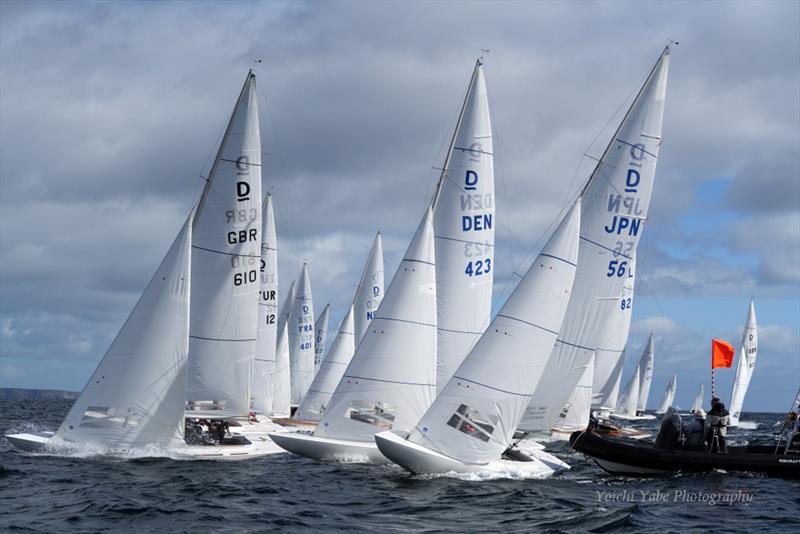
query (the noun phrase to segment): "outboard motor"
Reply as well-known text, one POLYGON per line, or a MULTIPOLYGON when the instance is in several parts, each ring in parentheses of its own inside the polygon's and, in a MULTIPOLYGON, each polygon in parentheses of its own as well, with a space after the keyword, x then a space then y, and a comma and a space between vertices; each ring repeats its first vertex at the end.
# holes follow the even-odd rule
POLYGON ((672 451, 680 444, 681 432, 681 422, 680 417, 674 409, 670 408, 665 414, 662 420, 660 428, 655 441, 655 448, 672 451))

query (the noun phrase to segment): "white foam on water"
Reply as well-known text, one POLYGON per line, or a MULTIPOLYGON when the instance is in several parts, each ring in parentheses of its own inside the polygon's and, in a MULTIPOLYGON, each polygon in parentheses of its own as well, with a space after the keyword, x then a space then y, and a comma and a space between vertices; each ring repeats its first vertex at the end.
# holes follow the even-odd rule
POLYGON ((540 480, 548 478, 555 473, 552 471, 533 471, 513 465, 518 462, 497 462, 497 465, 492 465, 492 469, 470 472, 458 472, 452 471, 444 473, 417 475, 414 477, 427 480, 441 478, 456 479, 469 482, 481 482, 506 479, 511 480, 540 480))
POLYGON ((760 424, 754 421, 739 421, 738 426, 740 428, 747 430, 755 430, 759 428, 760 424))

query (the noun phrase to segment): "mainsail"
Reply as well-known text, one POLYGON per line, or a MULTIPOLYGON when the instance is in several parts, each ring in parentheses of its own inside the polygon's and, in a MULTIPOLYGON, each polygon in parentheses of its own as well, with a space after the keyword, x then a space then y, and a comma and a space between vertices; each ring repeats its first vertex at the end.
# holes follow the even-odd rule
POLYGON ((185 223, 126 321, 55 435, 67 441, 92 443, 108 448, 123 449, 151 444, 178 446, 183 442, 186 365, 188 346, 190 271, 191 215, 185 223))
POLYGON ((283 326, 288 320, 293 307, 296 294, 296 282, 293 280, 284 298, 283 304, 279 311, 277 330, 279 332, 282 330, 283 326))
POLYGON ((749 306, 745 329, 743 333, 736 374, 729 407, 730 413, 730 426, 738 426, 744 399, 754 368, 756 362, 758 346, 757 329, 756 319, 754 307, 754 303, 751 301, 749 306))
POLYGON ((433 199, 436 261, 437 307, 437 384, 440 391, 474 345, 490 321, 493 276, 494 272, 494 182, 492 133, 485 78, 480 58, 476 63, 433 199))
POLYGON ((578 383, 561 412, 554 428, 562 432, 567 432, 586 429, 588 425, 591 413, 591 398, 595 356, 593 355, 583 370, 581 377, 578 383))
POLYGON ((699 390, 697 394, 693 403, 690 411, 693 413, 698 411, 698 410, 702 409, 703 405, 704 389, 704 385, 705 384, 701 383, 699 390))
POLYGON ((278 307, 277 301, 278 287, 278 274, 277 241, 272 197, 268 194, 264 201, 263 214, 261 256, 259 310, 256 352, 251 390, 253 408, 257 413, 266 414, 272 411, 272 383, 276 362, 277 327, 278 307))
POLYGON ((653 332, 649 336, 647 344, 639 363, 640 376, 639 378, 640 382, 638 396, 637 409, 640 413, 646 410, 646 405, 652 380, 654 367, 654 351, 653 332))
POLYGON ((319 421, 354 354, 355 348, 354 317, 354 307, 351 305, 340 326, 336 336, 307 393, 293 417, 300 420, 311 421, 319 421))
POLYGON ((318 318, 314 326, 314 332, 315 336, 314 341, 314 368, 315 374, 317 373, 324 357, 328 334, 329 322, 330 304, 326 304, 318 318))
POLYGON ((535 386, 545 366, 557 336, 569 299, 578 257, 578 233, 580 225, 580 200, 578 200, 561 222, 543 249, 470 353, 444 387, 430 408, 416 425, 408 440, 466 463, 482 464, 497 459, 510 444, 535 386))
MULTIPOLYGON (((288 322, 284 322, 278 332, 276 347, 276 360, 275 369, 271 380, 272 392, 272 402, 270 416, 281 417, 288 417, 290 414, 291 395, 290 358, 289 343, 288 322)), ((292 307, 290 302, 288 313, 292 307)))
POLYGON ((617 363, 612 373, 611 380, 613 385, 612 386, 609 393, 602 403, 601 410, 606 411, 614 411, 618 403, 625 352, 623 351, 618 357, 617 363))
POLYGON ((596 354, 593 392, 605 390, 619 353, 623 350, 627 334, 615 336, 617 346, 601 346, 607 327, 604 299, 621 295, 646 219, 653 186, 656 163, 660 146, 665 93, 670 52, 667 47, 657 61, 609 144, 584 189, 581 223, 579 261, 572 294, 558 341, 531 402, 530 412, 534 430, 546 431, 551 427, 579 379, 583 367, 591 355, 601 348, 605 350, 596 354))
POLYGON ((305 262, 302 267, 293 304, 288 321, 291 385, 291 403, 298 406, 313 380, 314 372, 314 316, 310 277, 307 264, 305 262))
POLYGON ((192 283, 187 390, 187 417, 225 417, 247 415, 250 403, 250 385, 255 353, 258 320, 259 266, 261 258, 261 151, 255 81, 252 71, 248 75, 222 140, 196 211, 193 227, 191 270, 192 283))
POLYGON ((656 411, 656 414, 664 414, 672 406, 676 392, 677 384, 677 376, 678 375, 674 374, 668 385, 663 399, 661 403, 656 411))
POLYGON ((637 415, 636 413, 640 387, 640 380, 641 372, 640 365, 637 366, 632 376, 622 394, 615 412, 618 414, 629 417, 633 417, 637 415))
POLYGON ((315 436, 372 443, 374 433, 390 429, 409 431, 430 405, 435 395, 436 361, 436 294, 432 213, 428 208, 402 260, 371 325, 361 341, 314 433, 315 436))
POLYGON ((369 256, 357 288, 356 295, 353 302, 354 312, 355 341, 356 346, 363 337, 373 318, 384 296, 384 265, 382 237, 379 231, 375 237, 369 256))

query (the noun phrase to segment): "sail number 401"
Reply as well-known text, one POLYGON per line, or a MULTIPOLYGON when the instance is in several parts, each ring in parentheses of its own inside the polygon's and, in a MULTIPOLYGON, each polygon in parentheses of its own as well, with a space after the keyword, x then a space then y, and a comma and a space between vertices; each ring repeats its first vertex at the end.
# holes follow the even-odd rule
POLYGON ((608 265, 607 277, 621 277, 625 275, 628 262, 627 261, 611 260, 608 265))
POLYGON ((468 261, 466 268, 464 272, 470 277, 477 276, 489 273, 491 269, 491 259, 487 258, 483 260, 468 261))

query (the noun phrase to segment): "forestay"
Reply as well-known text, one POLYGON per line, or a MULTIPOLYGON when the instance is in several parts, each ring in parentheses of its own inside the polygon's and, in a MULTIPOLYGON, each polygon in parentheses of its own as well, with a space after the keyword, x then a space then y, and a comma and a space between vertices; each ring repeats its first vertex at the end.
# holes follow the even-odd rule
POLYGON ((55 435, 67 441, 90 443, 113 449, 124 449, 152 444, 176 446, 183 442, 186 365, 188 344, 190 273, 191 216, 184 225, 129 316, 55 435))
POLYGON ((646 410, 646 405, 652 380, 654 367, 654 348, 653 333, 650 333, 647 344, 640 360, 639 365, 640 374, 639 381, 640 381, 637 405, 637 409, 640 413, 646 410))
POLYGON ((743 333, 736 374, 729 407, 730 411, 730 426, 738 426, 744 399, 754 368, 756 362, 758 346, 757 329, 756 319, 754 307, 754 303, 751 301, 749 306, 745 329, 743 333))
POLYGON ((436 295, 432 212, 428 208, 403 258, 372 323, 361 341, 313 435, 317 436, 373 443, 373 434, 387 430, 409 431, 430 405, 435 394, 436 354, 436 295))
POLYGON ((616 409, 617 414, 630 417, 636 416, 637 405, 638 401, 640 386, 640 378, 641 373, 640 366, 638 364, 632 376, 622 394, 616 409))
POLYGON ((543 377, 531 401, 531 417, 535 430, 549 430, 580 377, 581 367, 598 348, 609 349, 596 354, 594 391, 599 392, 610 378, 618 352, 623 349, 627 331, 616 339, 624 341, 613 347, 599 347, 606 328, 606 316, 601 298, 620 295, 646 221, 661 138, 663 112, 670 53, 668 47, 661 55, 614 135, 584 189, 581 222, 579 262, 573 291, 560 336, 543 377))
POLYGON ((351 305, 340 326, 336 336, 309 389, 294 416, 295 419, 310 421, 319 421, 354 354, 355 348, 354 315, 354 307, 351 305))
POLYGON ((302 267, 291 312, 288 321, 290 365, 291 385, 291 405, 299 405, 306 393, 313 379, 314 373, 314 316, 310 277, 307 264, 305 262, 302 267))
POLYGON ((187 393, 187 417, 226 417, 247 415, 250 403, 250 384, 256 345, 258 319, 259 267, 261 256, 261 150, 255 82, 255 76, 251 71, 248 75, 223 138, 196 211, 193 229, 192 260, 192 288, 187 393))
POLYGON ((355 343, 360 342, 367 330, 384 296, 384 265, 382 237, 379 231, 375 236, 371 250, 357 289, 353 304, 354 310, 355 343))
POLYGON ((330 304, 326 304, 318 318, 314 326, 315 339, 314 340, 314 370, 316 375, 323 359, 327 341, 329 324, 330 304))
POLYGON ((668 385, 663 399, 656 411, 656 414, 664 414, 672 406, 676 392, 677 384, 677 376, 678 375, 674 374, 668 385))
POLYGON ((494 197, 493 140, 485 78, 480 58, 476 63, 433 201, 436 262, 438 344, 437 381, 439 390, 444 386, 490 322, 492 288, 494 269, 494 197))
POLYGON ((272 412, 272 380, 275 372, 276 356, 278 306, 277 302, 278 286, 278 274, 277 241, 272 197, 268 194, 264 202, 263 213, 260 280, 261 284, 259 298, 259 319, 253 377, 251 391, 253 408, 257 413, 266 414, 272 412))
POLYGON ((498 459, 510 443, 556 340, 571 292, 578 255, 578 235, 580 224, 580 201, 576 201, 492 322, 409 436, 410 441, 466 463, 481 464, 498 459))

